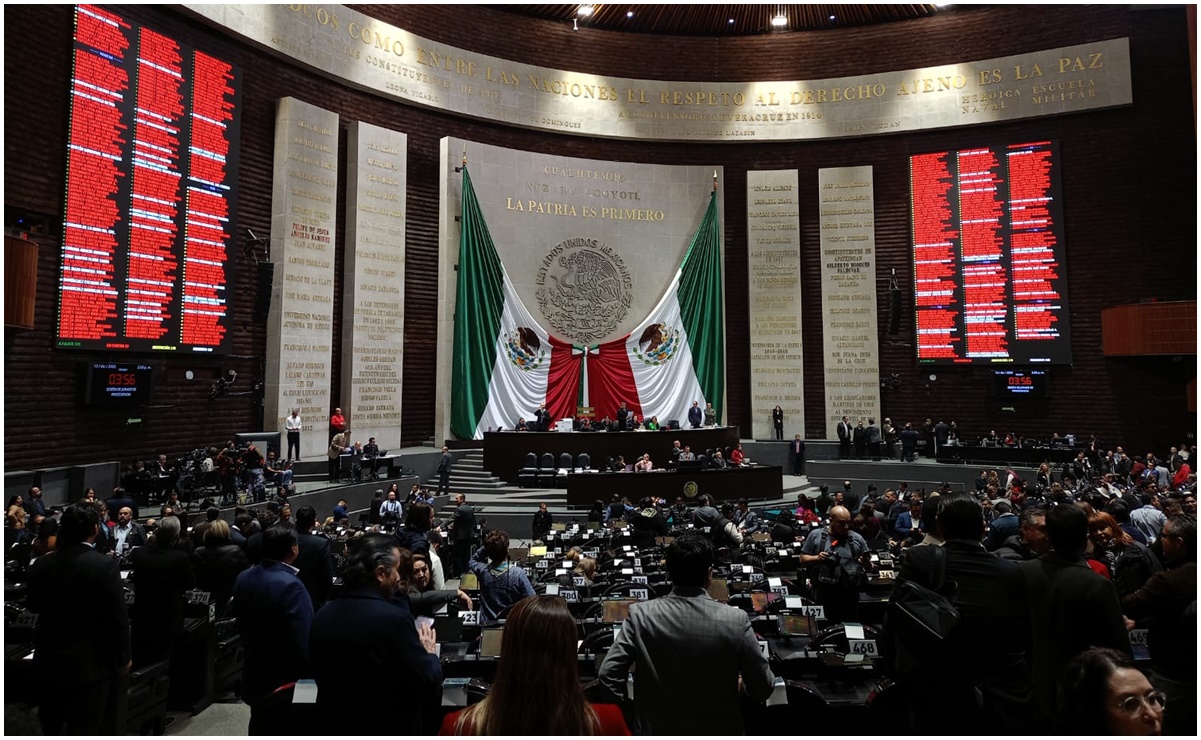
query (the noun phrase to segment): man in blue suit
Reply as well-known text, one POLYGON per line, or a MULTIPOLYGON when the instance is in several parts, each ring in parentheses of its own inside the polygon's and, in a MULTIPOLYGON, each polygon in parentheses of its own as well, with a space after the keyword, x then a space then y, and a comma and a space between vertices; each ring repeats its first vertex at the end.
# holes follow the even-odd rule
POLYGON ((702 421, 702 411, 699 406, 699 402, 694 400, 693 404, 688 411, 688 418, 691 428, 700 428, 702 421))
POLYGON ((308 675, 309 635, 313 617, 313 609, 309 594, 292 564, 299 553, 297 534, 293 529, 276 524, 262 533, 262 559, 259 564, 242 572, 234 584, 232 608, 245 650, 241 698, 251 707, 249 734, 275 734, 271 717, 263 708, 265 702, 277 689, 308 675))
POLYGON ((394 536, 369 535, 357 541, 342 575, 345 589, 340 597, 326 604, 314 618, 310 644, 313 670, 318 686, 318 714, 330 722, 325 732, 361 735, 415 735, 435 733, 435 716, 441 704, 442 669, 436 650, 435 632, 429 625, 416 626, 406 597, 398 593, 400 553, 394 536), (346 712, 356 706, 369 708, 348 719, 346 712))

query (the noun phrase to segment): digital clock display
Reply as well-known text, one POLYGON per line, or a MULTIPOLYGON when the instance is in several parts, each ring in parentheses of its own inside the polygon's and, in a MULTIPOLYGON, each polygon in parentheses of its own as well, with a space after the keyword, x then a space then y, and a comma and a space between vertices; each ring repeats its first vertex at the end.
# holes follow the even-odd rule
POLYGON ((139 406, 147 404, 150 398, 153 369, 151 365, 135 364, 93 363, 86 367, 85 392, 84 403, 96 405, 139 406))
POLYGON ((1010 370, 995 370, 995 387, 997 395, 1003 398, 1045 398, 1048 394, 1046 370, 1010 370))

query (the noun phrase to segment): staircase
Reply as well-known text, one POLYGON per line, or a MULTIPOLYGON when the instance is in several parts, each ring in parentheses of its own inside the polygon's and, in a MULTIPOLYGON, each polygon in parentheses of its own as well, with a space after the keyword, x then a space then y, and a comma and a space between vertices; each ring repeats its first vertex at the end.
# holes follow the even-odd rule
MULTIPOLYGON (((503 481, 483 468, 483 450, 472 450, 466 456, 452 465, 450 479, 450 490, 452 494, 461 492, 471 496, 475 494, 500 494, 526 491, 523 489, 506 485, 503 481)), ((430 489, 436 491, 440 480, 436 474, 427 482, 430 489)))

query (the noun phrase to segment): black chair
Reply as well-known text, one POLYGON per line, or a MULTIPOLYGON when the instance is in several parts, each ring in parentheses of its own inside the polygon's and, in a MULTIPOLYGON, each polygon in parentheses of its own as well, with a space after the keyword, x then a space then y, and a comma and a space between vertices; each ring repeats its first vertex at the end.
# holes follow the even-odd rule
POLYGON ((124 709, 124 728, 118 728, 117 734, 139 733, 148 732, 161 735, 165 729, 170 682, 167 662, 156 662, 137 668, 127 675, 126 698, 124 709))
POLYGON ((806 734, 818 735, 827 734, 838 734, 834 728, 827 728, 830 718, 830 706, 814 687, 803 682, 785 680, 787 704, 768 706, 753 704, 744 698, 742 706, 747 735, 774 736, 795 734, 797 725, 804 725, 806 734))
POLYGON ((535 453, 531 452, 526 454, 523 467, 519 470, 518 477, 518 485, 524 487, 537 485, 539 470, 535 453))
POLYGON ((704 454, 698 454, 696 462, 698 463, 698 467, 702 470, 708 469, 710 459, 708 455, 704 454))
POLYGON ((573 456, 568 452, 564 452, 559 455, 557 468, 555 472, 555 481, 557 487, 566 487, 566 481, 568 473, 573 469, 573 456))
POLYGON ((681 429, 679 420, 675 419, 672 419, 667 422, 667 428, 671 430, 677 430, 681 429))
POLYGON ((591 470, 591 464, 590 453, 584 452, 577 455, 576 467, 583 470, 591 470))
POLYGON ((545 487, 553 483, 555 472, 555 461, 552 453, 546 452, 541 455, 539 460, 536 480, 538 485, 545 487))

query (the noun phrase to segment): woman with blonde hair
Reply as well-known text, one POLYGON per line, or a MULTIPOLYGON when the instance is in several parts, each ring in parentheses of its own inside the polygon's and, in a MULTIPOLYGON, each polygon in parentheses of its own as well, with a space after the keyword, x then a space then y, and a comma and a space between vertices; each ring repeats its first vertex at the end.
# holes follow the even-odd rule
POLYGON ((618 706, 609 704, 588 704, 578 674, 577 649, 577 625, 562 596, 529 596, 515 605, 505 624, 496 676, 486 697, 471 707, 448 715, 443 722, 439 735, 492 735, 525 736, 630 735, 618 706))

